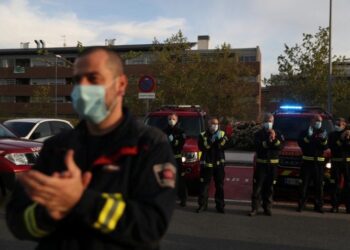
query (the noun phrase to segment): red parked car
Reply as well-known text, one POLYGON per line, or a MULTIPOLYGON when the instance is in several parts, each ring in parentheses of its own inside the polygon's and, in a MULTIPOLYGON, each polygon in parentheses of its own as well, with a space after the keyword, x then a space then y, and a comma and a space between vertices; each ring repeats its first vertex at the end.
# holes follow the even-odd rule
POLYGON ((42 143, 27 140, 19 139, 11 132, 7 128, 0 124, 0 180, 7 189, 12 190, 16 179, 16 175, 24 171, 31 169, 31 167, 35 162, 38 156, 42 146, 42 143))

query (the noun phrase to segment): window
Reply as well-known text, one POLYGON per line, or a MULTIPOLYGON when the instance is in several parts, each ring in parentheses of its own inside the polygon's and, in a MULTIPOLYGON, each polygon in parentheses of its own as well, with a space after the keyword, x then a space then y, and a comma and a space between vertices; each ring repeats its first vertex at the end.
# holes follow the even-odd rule
POLYGON ((65 131, 71 130, 72 128, 67 123, 63 122, 55 121, 54 121, 50 122, 50 123, 52 131, 53 134, 55 135, 65 131))
POLYGON ((18 103, 29 103, 30 101, 30 97, 28 96, 16 96, 15 98, 15 102, 18 103))
POLYGON ((15 97, 13 96, 0 96, 0 103, 14 103, 15 101, 15 97))
POLYGON ((15 64, 16 66, 25 67, 30 67, 30 59, 17 59, 15 60, 15 64))
POLYGON ((17 79, 16 80, 16 84, 19 85, 30 85, 30 79, 28 78, 19 78, 17 79))
POLYGON ((239 57, 240 62, 256 62, 256 56, 251 56, 243 55, 245 56, 240 56, 240 59, 239 57))
POLYGON ((44 122, 38 125, 38 126, 33 132, 29 139, 35 140, 36 139, 46 137, 51 135, 51 131, 50 126, 48 122, 44 122))

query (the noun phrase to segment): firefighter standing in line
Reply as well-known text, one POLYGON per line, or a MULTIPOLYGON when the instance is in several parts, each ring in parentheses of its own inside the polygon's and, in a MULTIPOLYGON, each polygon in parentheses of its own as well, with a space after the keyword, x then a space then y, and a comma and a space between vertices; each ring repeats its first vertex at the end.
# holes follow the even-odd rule
POLYGON ((224 205, 225 207, 224 198, 224 191, 223 187, 224 185, 225 169, 224 171, 225 163, 225 158, 224 149, 225 145, 228 140, 226 136, 224 131, 219 130, 219 122, 217 118, 211 118, 208 123, 209 127, 205 132, 201 133, 199 139, 198 144, 199 148, 202 153, 200 161, 201 161, 200 178, 200 191, 198 199, 199 206, 196 211, 198 213, 206 210, 208 203, 208 193, 210 182, 212 177, 214 178, 215 186, 215 196, 216 210, 220 213, 224 213, 224 205))
POLYGON ((20 176, 21 185, 17 185, 7 208, 6 214, 8 227, 17 238, 39 242, 37 249, 73 250, 122 249, 159 249, 160 241, 167 229, 175 205, 176 195, 175 187, 176 175, 175 161, 169 144, 165 135, 157 130, 138 123, 122 105, 128 81, 120 57, 113 51, 105 47, 93 47, 83 51, 75 61, 73 71, 76 84, 71 95, 73 107, 82 120, 75 129, 56 135, 45 142, 36 165, 29 171, 20 176))
POLYGON ((186 139, 186 135, 184 131, 179 126, 178 121, 178 117, 175 113, 168 115, 168 127, 163 131, 167 134, 169 142, 172 147, 175 158, 177 165, 178 195, 180 201, 180 205, 184 207, 186 206, 187 196, 188 196, 187 192, 185 176, 185 172, 182 169, 182 150, 186 139))
POLYGON ((322 127, 322 117, 319 115, 315 115, 311 121, 310 125, 308 129, 301 133, 298 142, 303 154, 302 159, 302 165, 300 171, 300 175, 301 181, 299 193, 299 199, 297 211, 300 212, 305 208, 310 181, 312 180, 314 185, 315 199, 314 206, 314 210, 321 213, 324 213, 323 206, 323 189, 324 173, 325 161, 324 152, 328 147, 328 138, 327 133, 322 127))
POLYGON ((273 187, 276 181, 276 174, 279 161, 279 153, 282 147, 284 140, 281 134, 273 129, 274 116, 268 112, 264 118, 263 127, 254 135, 255 139, 256 155, 256 167, 254 172, 252 200, 251 207, 252 205, 252 210, 249 214, 249 216, 256 216, 262 199, 262 206, 264 210, 264 214, 271 216, 272 214, 271 210, 273 201, 273 187))
POLYGON ((332 164, 331 173, 331 180, 333 185, 332 194, 332 205, 331 212, 336 213, 339 211, 339 206, 341 198, 341 179, 343 176, 344 184, 344 196, 346 208, 346 212, 350 214, 350 130, 346 130, 347 125, 344 118, 338 118, 335 123, 335 130, 329 136, 329 146, 331 150, 331 154, 332 156, 331 160, 332 164))

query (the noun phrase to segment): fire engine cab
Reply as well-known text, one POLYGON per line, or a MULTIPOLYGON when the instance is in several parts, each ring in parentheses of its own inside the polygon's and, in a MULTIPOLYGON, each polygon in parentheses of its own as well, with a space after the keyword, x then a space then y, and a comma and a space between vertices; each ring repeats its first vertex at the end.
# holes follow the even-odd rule
POLYGON ((185 177, 188 181, 189 187, 189 192, 193 194, 198 192, 199 181, 200 159, 201 152, 199 151, 198 144, 198 138, 201 132, 205 131, 206 127, 206 114, 199 105, 165 105, 156 110, 149 113, 146 117, 145 124, 156 127, 164 131, 168 123, 167 116, 173 113, 177 114, 179 121, 178 120, 179 125, 185 132, 187 137, 183 148, 182 157, 182 167, 185 173, 185 177))
MULTIPOLYGON (((322 108, 316 107, 307 107, 286 105, 282 106, 273 113, 274 117, 274 129, 282 133, 285 139, 285 143, 283 148, 280 153, 280 162, 278 172, 278 186, 295 186, 299 185, 299 173, 302 160, 302 152, 297 142, 298 138, 303 130, 304 131, 309 127, 311 119, 317 114, 321 115, 323 119, 322 126, 327 132, 328 134, 333 131, 333 124, 332 115, 326 112, 322 108)), ((330 150, 326 150, 324 154, 327 161, 325 172, 325 177, 326 185, 329 185, 331 163, 329 162, 330 154, 330 150)))

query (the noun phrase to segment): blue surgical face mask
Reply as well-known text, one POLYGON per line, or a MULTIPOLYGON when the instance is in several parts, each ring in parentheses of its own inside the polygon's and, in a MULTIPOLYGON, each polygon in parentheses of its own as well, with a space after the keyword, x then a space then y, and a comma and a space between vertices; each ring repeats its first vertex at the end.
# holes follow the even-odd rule
MULTIPOLYGON (((97 124, 101 123, 102 121, 106 119, 110 112, 107 107, 105 101, 106 88, 100 85, 76 85, 71 93, 72 103, 75 110, 81 118, 86 120, 92 123, 97 124)), ((117 102, 115 101, 112 107, 117 102)))
POLYGON ((273 125, 273 123, 271 122, 265 122, 263 125, 265 129, 272 129, 273 125))
POLYGON ((335 126, 335 131, 339 132, 343 130, 343 127, 336 125, 335 126))
POLYGON ((320 121, 316 121, 314 125, 315 130, 316 129, 320 129, 322 125, 322 122, 320 121))

